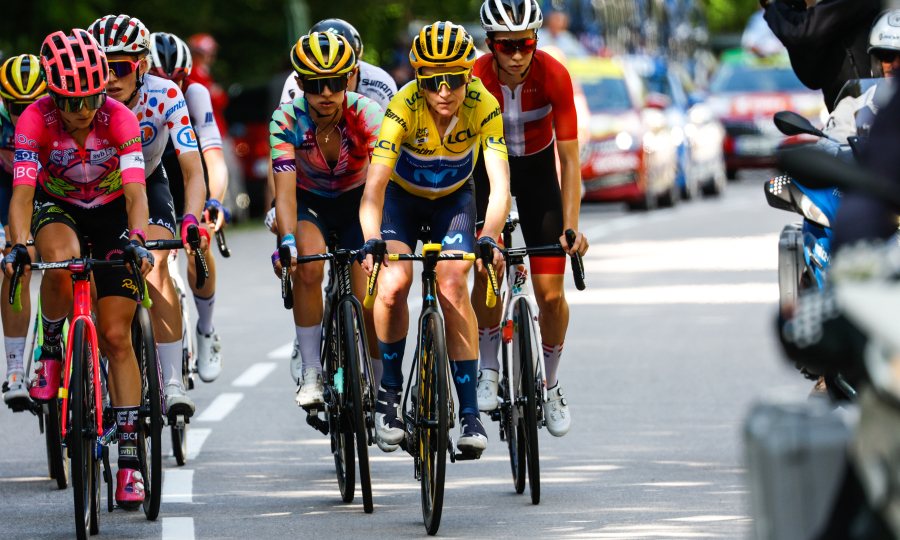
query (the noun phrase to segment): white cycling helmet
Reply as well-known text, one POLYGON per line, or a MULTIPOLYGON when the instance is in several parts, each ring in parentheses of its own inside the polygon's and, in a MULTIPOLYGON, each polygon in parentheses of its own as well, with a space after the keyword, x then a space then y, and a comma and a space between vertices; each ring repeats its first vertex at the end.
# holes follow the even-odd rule
POLYGON ((150 47, 151 67, 158 69, 168 78, 181 69, 185 74, 189 74, 192 68, 192 56, 188 45, 175 34, 160 32, 151 34, 150 47))
POLYGON ((526 30, 536 30, 542 26, 543 19, 541 10, 536 0, 485 0, 480 12, 481 24, 486 32, 503 32, 508 31, 512 32, 526 30))
POLYGON ((118 15, 107 15, 98 19, 89 26, 88 31, 97 41, 107 55, 114 54, 143 55, 150 51, 150 33, 144 24, 139 19, 123 14, 118 15))
POLYGON ((891 10, 882 14, 876 21, 871 30, 869 40, 868 53, 872 53, 873 50, 900 50, 900 10, 891 10))

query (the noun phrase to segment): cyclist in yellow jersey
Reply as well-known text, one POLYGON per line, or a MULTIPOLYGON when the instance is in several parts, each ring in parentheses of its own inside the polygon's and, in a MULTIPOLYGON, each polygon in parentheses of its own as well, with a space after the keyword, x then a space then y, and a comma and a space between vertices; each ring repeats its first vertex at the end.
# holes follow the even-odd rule
MULTIPOLYGON (((481 148, 490 181, 490 199, 480 242, 495 246, 510 207, 509 174, 500 108, 497 101, 471 73, 476 57, 473 40, 463 28, 450 22, 438 22, 424 27, 414 39, 409 57, 417 79, 405 85, 389 103, 367 175, 366 186, 360 208, 360 219, 369 252, 377 239, 386 240, 389 253, 410 253, 416 244, 421 225, 429 225, 432 241, 441 243, 445 251, 473 251, 475 240, 475 206, 472 172, 481 148)), ((474 312, 468 297, 468 274, 473 264, 463 261, 442 261, 437 268, 439 300, 445 319, 448 353, 459 402, 461 433, 457 445, 460 451, 479 455, 488 442, 479 415, 476 393, 477 365, 477 326, 474 312)), ((376 433, 380 449, 393 452, 405 434, 399 411, 403 383, 402 362, 409 322, 407 299, 412 280, 412 265, 407 262, 391 262, 380 272, 378 298, 374 307, 375 327, 384 368, 376 406, 376 433)), ((372 255, 368 255, 363 268, 372 273, 372 255)), ((495 248, 494 265, 503 264, 500 252, 495 248)))

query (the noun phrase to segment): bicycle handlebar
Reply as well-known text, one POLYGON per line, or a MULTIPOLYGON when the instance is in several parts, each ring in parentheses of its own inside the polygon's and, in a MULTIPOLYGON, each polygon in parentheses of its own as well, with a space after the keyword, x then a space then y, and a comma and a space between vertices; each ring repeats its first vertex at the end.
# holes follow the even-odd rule
MULTIPOLYGON (((585 275, 582 256, 577 253, 570 255, 572 270, 576 287, 579 291, 584 290, 586 286, 584 281, 585 275)), ((569 248, 573 246, 576 238, 576 234, 574 230, 570 229, 566 229, 565 235, 569 248)))
POLYGON ((291 262, 291 254, 289 246, 283 245, 278 248, 279 257, 281 264, 281 275, 282 295, 284 308, 289 310, 293 308, 293 297, 291 280, 290 276, 291 262))
POLYGON ((375 242, 372 252, 373 258, 373 270, 368 280, 367 285, 366 292, 363 303, 364 309, 372 309, 374 305, 374 301, 377 294, 377 276, 381 269, 382 261, 386 252, 386 242, 382 241, 375 242))
MULTIPOLYGON (((232 256, 225 237, 224 229, 221 228, 215 231, 215 236, 219 252, 226 258, 232 256)), ((208 222, 216 224, 219 212, 215 206, 210 206, 207 210, 208 222)))
POLYGON ((499 285, 495 270, 493 264, 493 246, 489 244, 479 244, 478 248, 480 252, 479 256, 486 270, 488 276, 489 286, 486 291, 486 307, 493 308, 496 304, 497 298, 500 294, 499 285))
MULTIPOLYGON (((196 273, 196 285, 198 289, 201 289, 209 275, 209 270, 207 262, 200 249, 201 240, 198 226, 191 224, 188 228, 188 243, 194 252, 194 261, 196 273)), ((146 241, 145 248, 149 250, 178 250, 183 249, 183 242, 179 239, 159 239, 146 241)))
MULTIPOLYGON (((515 248, 510 248, 502 250, 504 256, 507 260, 512 257, 539 256, 557 256, 566 254, 565 249, 559 244, 553 244, 551 245, 515 248)), ((584 280, 585 276, 582 255, 575 254, 570 256, 574 281, 578 290, 584 290, 586 285, 584 280)), ((574 231, 568 230, 566 235, 570 245, 574 240, 574 231)))

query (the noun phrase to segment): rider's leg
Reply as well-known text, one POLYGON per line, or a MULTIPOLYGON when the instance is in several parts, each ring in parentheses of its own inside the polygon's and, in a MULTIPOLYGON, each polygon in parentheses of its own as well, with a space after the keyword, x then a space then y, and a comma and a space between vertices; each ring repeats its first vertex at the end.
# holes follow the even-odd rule
MULTIPOLYGON (((370 356, 369 360, 372 367, 372 373, 369 375, 371 384, 376 385, 380 383, 383 369, 374 322, 374 310, 363 308, 363 316, 367 340, 367 348, 370 356)), ((363 302, 365 297, 368 283, 368 279, 365 272, 359 264, 354 264, 351 269, 351 282, 354 294, 361 303, 363 302)))
POLYGON ((216 295, 216 264, 211 243, 203 253, 208 269, 209 274, 202 288, 196 288, 196 268, 193 262, 193 258, 188 258, 187 271, 189 285, 192 291, 194 300, 198 315, 197 325, 195 330, 197 357, 197 372, 203 382, 211 382, 217 378, 221 372, 222 355, 220 338, 215 329, 212 321, 216 295))
MULTIPOLYGON (((27 333, 31 315, 30 272, 23 274, 19 282, 22 310, 17 313, 8 301, 0 301, 0 316, 2 323, 6 356, 7 361, 5 401, 24 399, 28 397, 28 390, 24 380, 24 358, 27 333)), ((0 289, 0 298, 9 299, 10 279, 3 279, 0 289)), ((35 253, 33 247, 29 252, 31 259, 35 260, 35 253)))
MULTIPOLYGON (((549 389, 557 385, 557 374, 560 357, 569 321, 569 308, 563 291, 564 275, 556 273, 537 273, 538 267, 536 263, 532 261, 532 280, 535 295, 539 310, 539 321, 543 346, 547 385, 549 389)), ((565 267, 565 258, 559 266, 565 267)))
MULTIPOLYGON (((324 276, 324 262, 313 263, 298 264, 293 275, 294 308, 293 313, 296 333, 300 349, 302 381, 296 397, 297 402, 303 407, 323 402, 322 364, 320 351, 323 313, 322 283, 324 276)), ((324 252, 326 248, 323 236, 317 225, 309 220, 298 221, 297 228, 298 255, 310 255, 324 252)))
MULTIPOLYGON (((476 316, 478 328, 478 338, 480 358, 480 368, 499 371, 499 353, 501 341, 500 337, 500 327, 502 316, 502 302, 498 300, 494 307, 490 308, 485 305, 485 300, 488 284, 487 271, 475 272, 471 301, 476 316)), ((503 275, 497 273, 498 286, 502 283, 503 275)))

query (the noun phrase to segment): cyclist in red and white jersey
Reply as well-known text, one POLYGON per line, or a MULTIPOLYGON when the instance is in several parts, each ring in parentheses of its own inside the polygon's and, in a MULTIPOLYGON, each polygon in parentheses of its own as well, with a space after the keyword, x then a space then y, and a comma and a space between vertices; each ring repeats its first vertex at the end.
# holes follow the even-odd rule
MULTIPOLYGON (((10 224, 12 249, 4 259, 4 272, 11 277, 14 266, 30 263, 25 244, 32 233, 39 256, 45 261, 60 261, 83 255, 83 238, 90 237, 93 256, 99 259, 121 257, 124 251, 133 251, 141 258, 141 270, 146 276, 154 261, 144 245, 148 223, 148 210, 138 123, 129 109, 105 94, 109 73, 106 56, 89 33, 76 28, 69 36, 60 31, 47 36, 41 48, 41 63, 50 95, 28 106, 17 122, 10 224)), ((109 389, 119 433, 116 501, 122 506, 135 508, 144 500, 144 489, 139 467, 136 438, 138 411, 141 395, 140 375, 131 340, 131 322, 135 311, 138 286, 126 269, 94 269, 94 279, 98 298, 96 314, 100 346, 109 361, 109 389)), ((61 332, 65 318, 73 306, 71 277, 63 272, 47 272, 41 282, 43 341, 40 362, 30 394, 34 400, 56 399, 61 369, 61 332)))
MULTIPOLYGON (((481 22, 487 33, 486 44, 491 52, 479 58, 473 71, 500 102, 511 173, 511 192, 515 196, 524 240, 527 246, 560 243, 567 246, 564 230, 578 231, 581 191, 577 120, 571 79, 565 67, 545 52, 537 50, 537 30, 542 24, 542 14, 536 0, 485 0, 481 10, 481 22), (557 174, 554 145, 560 160, 560 175, 557 174)), ((535 295, 540 311, 540 324, 548 390, 548 402, 545 408, 548 431, 559 438, 569 431, 571 420, 567 402, 557 380, 557 371, 569 317, 568 305, 563 292, 564 256, 556 257, 530 257, 530 264, 535 295)), ((501 306, 490 309, 473 299, 483 298, 487 280, 483 273, 477 275, 472 299, 479 319, 479 344, 481 359, 478 388, 479 408, 492 411, 497 407, 501 306)), ((476 192, 480 220, 487 205, 488 184, 483 167, 475 170, 476 192)), ((574 244, 568 251, 583 254, 588 248, 587 239, 578 232, 574 244)))
MULTIPOLYGON (((151 74, 171 80, 183 91, 189 115, 197 137, 206 173, 208 197, 205 207, 206 212, 214 208, 218 213, 215 223, 207 223, 209 232, 213 233, 225 226, 228 210, 222 205, 228 185, 228 175, 219 127, 216 122, 209 91, 206 87, 187 78, 192 69, 192 59, 188 45, 175 35, 168 33, 152 33, 150 41, 151 74)), ((197 358, 198 375, 206 382, 210 382, 218 376, 222 360, 222 344, 212 322, 216 293, 216 266, 212 248, 204 252, 210 274, 202 288, 197 289, 195 265, 188 265, 188 279, 193 295, 198 314, 196 330, 197 358)), ((169 185, 176 210, 184 207, 184 184, 179 163, 180 156, 177 148, 169 140, 163 155, 163 164, 170 177, 169 185)))
MULTIPOLYGON (((3 226, 3 244, 10 235, 8 228, 8 217, 12 188, 13 161, 15 146, 15 125, 27 106, 46 94, 46 85, 40 72, 40 61, 36 56, 24 54, 7 59, 0 68, 0 96, 2 100, 0 107, 0 222, 3 226)), ((0 315, 2 319, 7 365, 6 379, 3 385, 4 402, 14 410, 23 410, 28 402, 28 390, 24 377, 24 358, 27 333, 31 316, 30 294, 23 294, 21 298, 22 309, 17 313, 9 303, 0 301, 0 315)), ((0 299, 9 297, 10 280, 4 280, 0 292, 0 299)), ((23 292, 30 289, 30 274, 24 274, 20 282, 23 292)), ((4 244, 4 253, 9 250, 4 244)), ((28 250, 33 257, 33 248, 28 250)))
MULTIPOLYGON (((325 252, 330 234, 337 234, 337 248, 358 249, 363 243, 362 230, 357 217, 370 160, 383 118, 383 112, 375 102, 356 93, 347 91, 348 80, 356 73, 357 61, 351 45, 340 33, 314 32, 300 38, 291 52, 291 62, 305 92, 290 103, 282 104, 273 114, 270 126, 270 142, 276 186, 276 205, 278 228, 282 246, 288 246, 293 254, 306 255, 325 252)), ((323 388, 320 343, 323 315, 322 288, 325 263, 308 263, 294 267, 294 319, 300 362, 291 363, 292 377, 300 383, 296 398, 299 405, 306 407, 323 403, 323 388)), ((361 300, 365 293, 366 276, 359 264, 352 267, 352 287, 361 300)), ((371 312, 367 310, 365 316, 372 353, 376 350, 371 312)), ((280 275, 280 261, 274 260, 276 273, 280 275)))
MULTIPOLYGON (((363 45, 359 33, 351 24, 344 20, 335 18, 321 20, 310 28, 309 33, 318 32, 332 32, 343 36, 350 44, 354 51, 358 64, 358 69, 350 79, 348 83, 348 90, 362 95, 376 102, 384 110, 397 91, 396 83, 388 73, 379 67, 361 60, 363 52, 363 45)), ((280 101, 282 103, 290 102, 302 94, 296 75, 292 74, 285 81, 280 101)))
MULTIPOLYGON (((88 29, 97 40, 107 55, 110 70, 109 95, 126 106, 135 114, 140 125, 150 217, 148 235, 149 239, 172 239, 176 233, 176 214, 167 176, 160 162, 167 140, 171 139, 179 155, 179 161, 183 174, 186 194, 184 218, 181 225, 181 238, 187 252, 191 252, 187 239, 187 226, 199 224, 197 216, 202 212, 206 192, 197 140, 188 114, 185 100, 179 88, 172 82, 146 73, 149 69, 150 33, 139 19, 125 15, 108 15, 96 20, 88 29)), ((196 408, 185 392, 182 376, 182 319, 177 295, 171 279, 167 257, 160 257, 147 279, 153 306, 151 313, 169 414, 190 417, 196 408)), ((201 227, 203 249, 208 243, 209 233, 201 227)))

